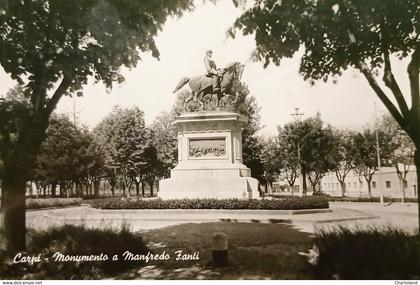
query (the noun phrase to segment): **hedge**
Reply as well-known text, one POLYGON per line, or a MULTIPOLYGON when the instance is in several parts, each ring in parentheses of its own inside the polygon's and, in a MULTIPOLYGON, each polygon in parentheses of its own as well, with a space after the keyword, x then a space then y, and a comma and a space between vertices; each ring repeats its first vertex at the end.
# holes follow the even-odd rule
POLYGON ((26 208, 29 209, 53 208, 57 207, 58 208, 69 206, 77 206, 82 204, 83 200, 82 198, 39 198, 35 199, 26 199, 26 208))
POLYGON ((233 209, 268 210, 292 210, 329 208, 328 201, 322 197, 302 197, 304 198, 282 199, 250 199, 246 200, 236 199, 173 199, 169 200, 155 199, 142 200, 144 199, 114 198, 92 201, 91 206, 95 208, 106 209, 233 209))
POLYGON ((332 231, 320 231, 315 233, 314 243, 313 266, 317 279, 360 279, 364 280, 368 279, 407 280, 420 278, 420 240, 418 236, 407 233, 399 229, 389 228, 373 228, 363 229, 359 228, 353 229, 340 227, 332 231))

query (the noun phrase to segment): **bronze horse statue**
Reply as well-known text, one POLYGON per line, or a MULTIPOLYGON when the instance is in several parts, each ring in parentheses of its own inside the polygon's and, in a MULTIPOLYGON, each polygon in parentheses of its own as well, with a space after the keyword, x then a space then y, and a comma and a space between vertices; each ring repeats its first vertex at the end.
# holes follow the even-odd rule
MULTIPOLYGON (((221 69, 221 72, 223 75, 221 82, 221 86, 220 91, 214 93, 213 81, 211 77, 205 75, 201 76, 192 77, 190 78, 186 77, 182 78, 176 87, 173 93, 175 93, 182 88, 185 84, 189 83, 192 92, 188 98, 184 102, 183 108, 186 109, 187 104, 193 99, 199 102, 202 110, 204 109, 204 104, 202 101, 203 97, 208 94, 217 94, 217 107, 220 107, 220 102, 223 97, 227 95, 232 95, 234 82, 242 80, 241 79, 244 68, 244 65, 239 62, 234 62, 221 69)), ((238 99, 238 93, 234 91, 235 96, 234 104, 238 99)))

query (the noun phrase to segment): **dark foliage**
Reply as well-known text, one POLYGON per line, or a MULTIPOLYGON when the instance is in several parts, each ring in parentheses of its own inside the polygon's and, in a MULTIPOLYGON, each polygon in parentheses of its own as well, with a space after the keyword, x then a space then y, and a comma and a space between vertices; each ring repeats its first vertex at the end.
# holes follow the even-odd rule
POLYGON ((40 199, 26 199, 26 209, 33 209, 52 208, 56 208, 54 207, 60 208, 70 206, 80 206, 84 199, 80 198, 42 198, 40 199))
POLYGON ((305 197, 303 198, 281 199, 269 200, 265 199, 261 200, 253 199, 248 200, 232 199, 181 199, 165 200, 157 199, 153 200, 131 199, 125 199, 113 198, 93 201, 91 206, 95 208, 106 209, 231 209, 272 210, 289 210, 310 209, 329 208, 327 200, 321 197, 305 197))
POLYGON ((0 256, 0 277, 7 279, 97 279, 105 278, 109 274, 118 273, 133 267, 139 267, 143 265, 143 261, 124 261, 120 256, 127 250, 135 254, 146 254, 148 250, 143 241, 141 236, 131 233, 127 227, 123 227, 122 230, 108 229, 90 229, 68 225, 51 229, 46 232, 29 232, 29 242, 27 255, 38 255, 40 252, 43 258, 48 258, 50 260, 32 264, 22 263, 13 264, 12 260, 2 253, 0 256), (51 255, 57 252, 67 255, 94 255, 107 254, 110 259, 106 261, 78 262, 55 262, 51 255), (111 261, 114 254, 119 254, 119 261, 111 261))
POLYGON ((325 232, 323 231, 316 233, 315 240, 315 244, 319 250, 319 256, 318 261, 314 267, 317 278, 324 279, 416 279, 420 279, 420 241, 418 237, 396 229, 389 228, 383 229, 373 228, 366 230, 357 229, 353 230, 343 227, 341 227, 334 231, 325 232))

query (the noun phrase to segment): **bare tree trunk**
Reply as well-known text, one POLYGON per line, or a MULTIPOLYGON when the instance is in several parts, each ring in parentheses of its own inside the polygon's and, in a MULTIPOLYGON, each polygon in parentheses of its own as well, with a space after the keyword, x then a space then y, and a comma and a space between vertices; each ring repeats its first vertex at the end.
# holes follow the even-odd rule
POLYGON ((418 232, 420 237, 420 197, 419 193, 420 183, 420 144, 416 144, 416 149, 414 157, 414 162, 416 167, 417 183, 416 187, 418 208, 418 216, 419 230, 418 232))
POLYGON ((112 197, 115 196, 115 185, 113 182, 111 185, 111 193, 112 197))
POLYGON ((99 179, 95 179, 93 183, 94 192, 94 196, 97 197, 99 197, 100 184, 100 180, 99 179))
POLYGON ((400 183, 401 197, 401 202, 403 203, 405 202, 405 198, 406 194, 405 191, 405 179, 400 179, 400 183))
POLYGON ((51 186, 51 197, 55 198, 56 196, 56 189, 57 183, 55 182, 53 182, 51 186))
POLYGON ((273 194, 272 187, 272 183, 270 182, 269 181, 267 187, 268 185, 268 195, 272 195, 273 194))
POLYGON ((135 181, 135 183, 136 195, 139 196, 140 188, 140 182, 135 181))
POLYGON ((77 182, 75 184, 75 193, 77 197, 80 197, 81 196, 80 189, 80 184, 81 183, 77 182))
POLYGON ((150 197, 153 197, 154 195, 153 191, 154 183, 154 179, 152 179, 149 184, 150 190, 150 197))
POLYGON ((62 197, 64 196, 64 191, 63 184, 65 184, 61 181, 60 180, 59 187, 59 196, 62 197))
POLYGON ((29 186, 30 186, 29 190, 29 194, 31 198, 33 198, 33 194, 32 181, 29 181, 29 186))
POLYGON ((19 251, 24 251, 26 248, 26 211, 25 198, 26 182, 23 175, 19 176, 19 171, 15 171, 15 175, 6 175, 2 182, 2 191, 1 204, 2 206, 1 211, 2 215, 1 220, 1 228, 3 231, 6 251, 10 253, 15 253, 19 251))
POLYGON ((291 193, 291 196, 295 195, 294 194, 294 185, 296 180, 296 176, 295 175, 294 177, 292 173, 290 177, 289 176, 288 178, 286 173, 286 179, 289 185, 291 193))
POLYGON ((346 185, 344 181, 339 181, 341 188, 341 196, 344 197, 345 197, 346 189, 346 185))

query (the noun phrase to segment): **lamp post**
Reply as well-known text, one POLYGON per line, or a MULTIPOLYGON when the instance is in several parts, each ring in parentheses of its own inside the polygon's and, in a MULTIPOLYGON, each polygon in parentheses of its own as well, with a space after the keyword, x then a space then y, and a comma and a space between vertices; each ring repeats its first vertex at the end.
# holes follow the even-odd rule
POLYGON ((377 116, 377 109, 376 102, 374 102, 375 112, 375 125, 376 145, 377 156, 378 176, 378 184, 380 199, 380 203, 383 207, 384 203, 384 193, 382 179, 382 175, 381 162, 380 153, 379 134, 379 124, 377 116))
MULTIPOLYGON (((301 161, 300 146, 300 142, 299 140, 297 144, 298 158, 299 176, 299 194, 302 198, 303 194, 303 179, 301 161)), ((295 112, 291 114, 293 118, 296 122, 297 128, 298 130, 300 120, 304 114, 305 113, 299 112, 299 108, 295 107, 295 112)))

